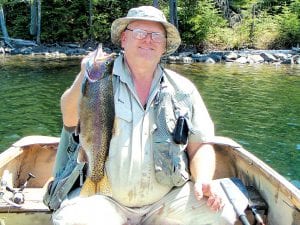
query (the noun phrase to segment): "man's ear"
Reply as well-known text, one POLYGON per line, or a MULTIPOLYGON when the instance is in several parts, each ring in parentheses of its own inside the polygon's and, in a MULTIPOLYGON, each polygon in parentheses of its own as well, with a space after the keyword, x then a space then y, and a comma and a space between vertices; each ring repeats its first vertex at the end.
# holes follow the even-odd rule
POLYGON ((126 36, 126 35, 124 30, 121 34, 120 41, 121 43, 121 47, 124 48, 124 42, 125 42, 127 37, 126 36))

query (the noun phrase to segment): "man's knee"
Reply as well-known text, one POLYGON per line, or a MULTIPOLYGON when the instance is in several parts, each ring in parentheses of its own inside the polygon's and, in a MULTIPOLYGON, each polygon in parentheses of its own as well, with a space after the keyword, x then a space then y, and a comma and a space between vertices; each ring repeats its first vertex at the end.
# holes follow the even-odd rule
POLYGON ((233 208, 226 198, 226 203, 223 209, 219 211, 214 211, 207 206, 207 198, 204 198, 199 201, 195 197, 193 189, 193 183, 188 181, 183 187, 175 189, 164 197, 161 201, 159 201, 153 209, 154 213, 149 214, 152 215, 145 218, 145 224, 173 224, 171 225, 179 224, 190 225, 201 224, 205 224, 224 225, 233 224, 236 220, 236 215, 233 208))

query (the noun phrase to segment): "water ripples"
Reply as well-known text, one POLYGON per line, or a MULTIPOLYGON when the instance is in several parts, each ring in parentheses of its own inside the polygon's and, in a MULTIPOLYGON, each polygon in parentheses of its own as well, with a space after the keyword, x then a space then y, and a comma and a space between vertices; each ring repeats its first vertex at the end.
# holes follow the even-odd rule
POLYGON ((187 66, 170 65, 171 68, 180 72, 195 82, 204 100, 215 123, 216 131, 217 135, 227 136, 233 138, 254 154, 269 164, 278 171, 289 179, 300 180, 300 151, 298 150, 300 142, 300 67, 286 66, 279 67, 272 65, 252 65, 218 64, 211 65, 203 64, 195 64, 187 66))
POLYGON ((70 85, 76 74, 79 68, 79 60, 49 60, 26 57, 10 57, 0 60, 0 66, 1 70, 0 75, 1 82, 0 87, 0 106, 0 133, 1 137, 0 146, 1 150, 5 149, 11 144, 23 136, 32 135, 51 135, 58 136, 62 127, 61 120, 61 116, 59 106, 59 99, 66 87, 70 85))

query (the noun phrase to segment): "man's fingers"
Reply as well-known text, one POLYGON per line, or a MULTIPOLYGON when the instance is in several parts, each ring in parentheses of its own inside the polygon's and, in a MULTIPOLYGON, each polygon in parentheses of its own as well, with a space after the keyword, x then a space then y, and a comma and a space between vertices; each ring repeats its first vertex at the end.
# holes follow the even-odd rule
POLYGON ((214 189, 217 187, 214 187, 212 183, 208 182, 203 182, 197 181, 194 186, 194 190, 195 194, 197 200, 200 200, 204 196, 208 197, 207 202, 208 208, 209 206, 212 210, 217 211, 221 210, 224 206, 224 203, 222 197, 217 194, 218 192, 214 189))
POLYGON ((223 208, 224 207, 224 203, 222 199, 222 197, 215 195, 213 195, 209 197, 207 203, 207 204, 212 210, 217 211, 223 208))
POLYGON ((203 194, 202 187, 202 185, 203 187, 202 182, 196 182, 194 185, 194 193, 197 200, 201 200, 203 198, 203 194))

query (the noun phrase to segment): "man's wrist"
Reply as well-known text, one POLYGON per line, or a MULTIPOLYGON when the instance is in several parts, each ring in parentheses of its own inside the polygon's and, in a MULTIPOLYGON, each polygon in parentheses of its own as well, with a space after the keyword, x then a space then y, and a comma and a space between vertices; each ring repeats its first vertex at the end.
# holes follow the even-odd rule
POLYGON ((207 184, 211 183, 212 180, 210 179, 197 178, 199 179, 195 179, 194 182, 196 184, 207 184))

